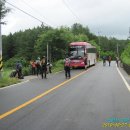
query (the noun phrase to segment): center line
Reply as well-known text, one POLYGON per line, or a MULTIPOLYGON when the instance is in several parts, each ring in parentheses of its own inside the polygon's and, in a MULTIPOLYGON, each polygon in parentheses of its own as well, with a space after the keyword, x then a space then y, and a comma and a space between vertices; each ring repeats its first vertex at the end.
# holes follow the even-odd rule
POLYGON ((58 85, 53 87, 54 88, 50 89, 39 95, 26 102, 15 108, 10 110, 9 111, 4 113, 5 114, 0 115, 0 119, 2 119, 10 115, 23 108, 34 102, 39 99, 50 93, 55 90, 67 83, 76 78, 80 76, 81 75, 82 75, 88 71, 87 69, 86 71, 84 71, 75 76, 70 79, 65 81, 58 85))

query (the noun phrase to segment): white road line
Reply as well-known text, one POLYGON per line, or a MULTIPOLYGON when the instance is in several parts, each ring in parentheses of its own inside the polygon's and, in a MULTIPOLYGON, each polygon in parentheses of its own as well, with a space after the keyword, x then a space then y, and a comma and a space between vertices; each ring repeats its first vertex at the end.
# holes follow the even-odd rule
MULTIPOLYGON (((4 87, 0 88, 0 90, 9 88, 19 85, 23 84, 30 81, 30 80, 38 78, 36 77, 37 78, 32 78, 28 80, 18 83, 14 84, 4 87)), ((62 72, 64 71, 60 71, 58 72, 54 73, 57 74, 62 72)))
POLYGON ((18 83, 11 85, 1 88, 0 89, 0 90, 9 88, 19 85, 23 84, 27 82, 29 82, 29 80, 26 80, 26 81, 18 83))
POLYGON ((130 85, 129 85, 124 77, 118 68, 119 67, 116 67, 118 72, 125 84, 128 90, 130 91, 130 85))

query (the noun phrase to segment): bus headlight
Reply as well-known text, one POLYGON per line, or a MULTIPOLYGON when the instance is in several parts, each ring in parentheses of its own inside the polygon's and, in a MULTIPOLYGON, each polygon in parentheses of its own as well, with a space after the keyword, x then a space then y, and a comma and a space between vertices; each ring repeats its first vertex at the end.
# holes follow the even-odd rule
POLYGON ((81 62, 81 64, 84 64, 84 62, 81 62))

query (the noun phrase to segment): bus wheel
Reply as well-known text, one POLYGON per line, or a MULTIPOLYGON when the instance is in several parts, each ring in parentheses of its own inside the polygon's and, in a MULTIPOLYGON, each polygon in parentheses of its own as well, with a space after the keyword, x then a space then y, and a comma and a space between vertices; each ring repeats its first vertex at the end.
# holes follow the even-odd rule
POLYGON ((87 69, 87 65, 86 64, 84 68, 85 68, 86 71, 87 69))

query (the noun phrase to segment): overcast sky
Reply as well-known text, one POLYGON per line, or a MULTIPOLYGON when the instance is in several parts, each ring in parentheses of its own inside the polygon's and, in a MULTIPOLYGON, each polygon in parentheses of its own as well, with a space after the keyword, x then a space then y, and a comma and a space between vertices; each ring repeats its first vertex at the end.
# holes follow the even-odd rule
MULTIPOLYGON (((115 37, 121 39, 125 39, 129 36, 130 18, 130 0, 6 0, 10 3, 25 11, 30 14, 53 27, 66 26, 70 26, 75 23, 80 23, 85 26, 89 27, 90 31, 97 35, 99 35, 111 37, 115 37)), ((8 4, 5 5, 9 7, 13 10, 5 17, 4 21, 7 21, 7 25, 2 25, 2 34, 7 34, 16 32, 20 30, 24 30, 30 28, 36 27, 41 25, 41 23, 18 10, 8 4)))

